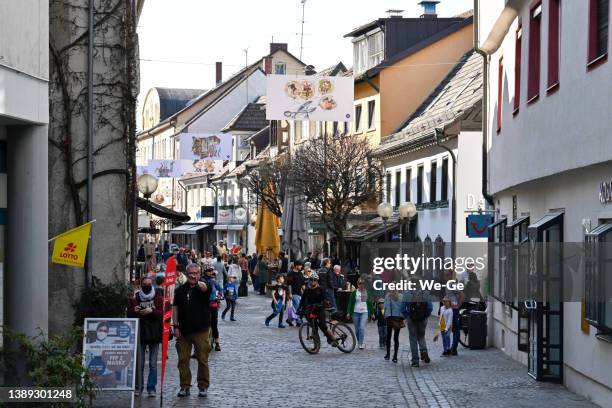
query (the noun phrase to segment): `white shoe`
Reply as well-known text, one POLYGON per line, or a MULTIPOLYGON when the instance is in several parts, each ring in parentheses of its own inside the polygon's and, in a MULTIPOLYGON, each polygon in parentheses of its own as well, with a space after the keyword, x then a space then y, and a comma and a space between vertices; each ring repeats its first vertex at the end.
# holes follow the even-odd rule
POLYGON ((361 344, 357 347, 360 349, 365 349, 365 344, 361 344))

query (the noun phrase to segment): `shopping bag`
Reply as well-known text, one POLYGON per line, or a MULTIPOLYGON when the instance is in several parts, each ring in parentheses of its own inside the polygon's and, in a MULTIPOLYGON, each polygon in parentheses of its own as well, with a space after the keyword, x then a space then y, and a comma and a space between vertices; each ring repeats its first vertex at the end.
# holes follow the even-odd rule
POLYGON ((290 321, 299 320, 299 318, 292 304, 291 306, 288 306, 287 311, 288 318, 290 321))

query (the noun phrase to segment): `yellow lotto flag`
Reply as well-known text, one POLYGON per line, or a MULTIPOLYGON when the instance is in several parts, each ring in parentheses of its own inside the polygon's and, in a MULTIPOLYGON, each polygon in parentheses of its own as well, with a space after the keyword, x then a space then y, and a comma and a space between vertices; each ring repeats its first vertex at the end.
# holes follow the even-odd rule
POLYGON ((55 240, 52 258, 52 263, 61 264, 83 268, 85 260, 90 233, 92 221, 70 230, 63 233, 54 238, 55 240))

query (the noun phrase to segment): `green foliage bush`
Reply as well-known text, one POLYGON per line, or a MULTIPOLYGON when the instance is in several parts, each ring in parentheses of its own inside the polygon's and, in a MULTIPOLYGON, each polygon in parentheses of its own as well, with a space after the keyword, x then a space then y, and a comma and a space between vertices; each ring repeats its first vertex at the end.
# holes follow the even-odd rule
POLYGON ((64 406, 86 407, 90 398, 94 397, 96 390, 96 384, 82 364, 84 356, 76 351, 77 347, 83 340, 83 330, 79 327, 74 327, 66 333, 47 338, 42 331, 36 336, 30 337, 7 328, 2 327, 2 337, 7 347, 0 348, 0 372, 4 374, 4 378, 0 378, 4 386, 23 386, 28 382, 37 387, 75 387, 77 399, 76 404, 60 403, 37 404, 37 406, 59 407, 64 406), (27 379, 22 378, 17 374, 24 369, 27 379))
POLYGON ((83 291, 80 298, 74 305, 75 311, 75 325, 82 326, 86 317, 126 317, 128 299, 132 296, 133 292, 132 288, 126 283, 122 281, 115 281, 108 284, 104 284, 97 278, 93 276, 91 286, 83 291))

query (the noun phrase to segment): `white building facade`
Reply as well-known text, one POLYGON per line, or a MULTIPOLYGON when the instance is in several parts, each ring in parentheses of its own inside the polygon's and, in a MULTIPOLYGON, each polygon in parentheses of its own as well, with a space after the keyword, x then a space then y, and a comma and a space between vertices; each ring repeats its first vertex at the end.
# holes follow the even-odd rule
POLYGON ((498 244, 505 242, 530 245, 529 258, 530 272, 538 276, 544 298, 530 300, 534 285, 527 286, 526 299, 520 298, 521 273, 517 254, 507 256, 514 264, 500 262, 498 252, 490 273, 494 301, 489 335, 494 345, 528 366, 526 372, 538 380, 559 382, 603 407, 612 402, 612 278, 612 271, 597 262, 591 277, 585 277, 582 299, 563 299, 568 289, 558 282, 559 271, 547 267, 534 243, 542 242, 554 245, 583 242, 592 238, 606 239, 608 224, 612 219, 612 208, 606 194, 600 195, 600 187, 612 179, 612 144, 610 140, 612 93, 612 65, 607 60, 610 47, 610 2, 597 0, 581 1, 561 1, 553 0, 511 2, 518 10, 505 9, 505 17, 516 15, 507 25, 497 19, 507 5, 503 0, 479 1, 479 26, 477 43, 488 53, 488 112, 486 117, 488 156, 487 188, 498 213, 497 222, 490 229, 490 240, 498 244), (506 33, 500 43, 487 38, 491 32, 506 33), (587 289, 596 282, 596 293, 587 289))
POLYGON ((48 324, 48 178, 49 68, 49 17, 48 2, 39 0, 0 1, 0 289, 0 324, 5 324, 18 331, 31 335, 37 334, 40 327, 47 334, 48 324))

